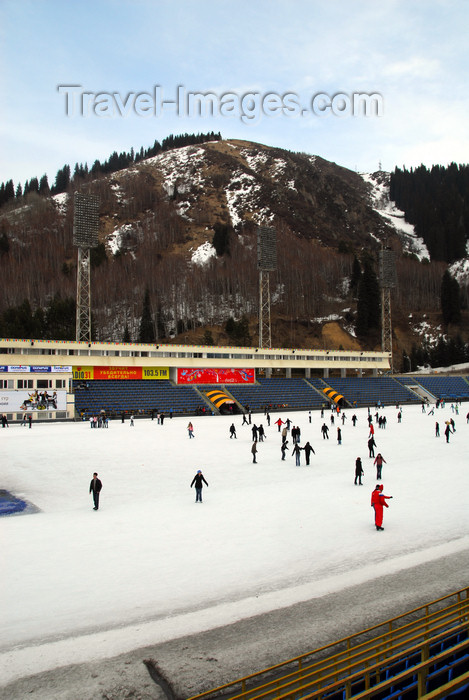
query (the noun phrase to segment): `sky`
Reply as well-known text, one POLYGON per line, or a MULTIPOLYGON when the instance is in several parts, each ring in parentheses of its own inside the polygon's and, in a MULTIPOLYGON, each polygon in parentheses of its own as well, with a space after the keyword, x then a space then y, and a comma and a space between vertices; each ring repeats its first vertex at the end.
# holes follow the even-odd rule
POLYGON ((111 153, 147 147, 171 134, 220 131, 224 138, 243 139, 320 156, 351 169, 366 172, 412 166, 469 162, 467 116, 469 109, 467 28, 469 21, 469 4, 455 0, 355 0, 296 0, 240 0, 235 5, 227 0, 109 0, 70 2, 59 0, 4 0, 0 3, 1 71, 0 183, 12 178, 15 184, 46 173, 52 185, 59 167, 107 159, 111 153), (214 113, 199 117, 189 94, 211 93, 214 113), (363 96, 371 96, 365 111, 363 96))
POLYGON ((39 512, 1 518, 0 651, 0 686, 25 676, 69 664, 101 659, 211 629, 360 585, 469 548, 467 444, 469 431, 466 402, 456 416, 449 405, 423 414, 420 406, 404 406, 399 424, 395 405, 379 411, 387 420, 386 430, 375 428, 376 451, 385 457, 381 480, 390 505, 384 512, 383 532, 376 531, 369 497, 376 484, 376 471, 367 449, 368 429, 366 409, 357 409, 358 423, 352 427, 352 410, 345 410, 345 423, 330 424, 330 412, 313 411, 310 424, 307 412, 272 412, 270 428, 263 415, 253 414, 253 422, 264 424, 266 440, 258 445, 257 463, 253 465, 251 428, 235 416, 236 439, 228 438, 232 417, 192 417, 195 438, 188 439, 188 417, 167 418, 162 426, 156 420, 112 421, 108 429, 91 429, 87 422, 17 425, 1 430, 1 487, 35 505, 39 512), (308 467, 302 451, 300 467, 295 466, 290 437, 285 461, 281 461, 281 437, 274 422, 280 417, 301 428, 301 446, 309 440, 315 451, 308 467), (88 486, 95 470, 103 482, 99 510, 94 512, 88 486), (209 485, 203 487, 203 503, 196 503, 191 481, 199 468, 209 485), (362 485, 354 485, 355 459, 361 456, 364 472, 362 485), (456 430, 447 444, 443 432, 445 421, 454 418, 456 430), (323 420, 330 426, 329 441, 321 438, 323 420), (342 429, 342 445, 336 440, 337 424, 342 429), (435 420, 440 424, 441 437, 435 437, 435 420))

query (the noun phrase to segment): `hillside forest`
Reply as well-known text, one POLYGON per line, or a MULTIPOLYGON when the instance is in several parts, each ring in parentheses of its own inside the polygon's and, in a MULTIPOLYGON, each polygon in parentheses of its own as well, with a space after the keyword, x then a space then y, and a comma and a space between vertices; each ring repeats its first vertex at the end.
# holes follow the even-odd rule
MULTIPOLYGON (((182 187, 166 191, 148 165, 157 154, 193 144, 223 143, 219 134, 184 135, 153 144, 153 148, 113 155, 104 163, 60 169, 50 189, 45 176, 15 186, 12 180, 0 185, 0 266, 4 288, 0 305, 0 335, 4 337, 75 339, 76 249, 73 245, 73 191, 89 192, 100 196, 100 242, 91 255, 93 335, 96 340, 256 345, 259 277, 256 255, 257 224, 249 216, 234 224, 224 212, 214 215, 210 207, 210 193, 227 185, 222 151, 217 152, 217 173, 203 183, 205 200, 199 197, 191 222, 181 214, 182 187), (191 253, 207 241, 215 250, 203 263, 194 263, 191 253), (120 247, 114 250, 109 243, 115 230, 120 229, 120 247), (114 178, 132 167, 132 177, 114 178)), ((382 243, 395 250, 398 285, 391 293, 395 351, 403 361, 438 363, 443 355, 468 359, 468 280, 457 281, 448 265, 465 258, 469 226, 469 167, 452 164, 447 167, 397 169, 390 176, 389 195, 426 245, 430 257, 421 259, 404 251, 397 238, 383 227, 383 234, 375 246, 364 244, 364 226, 342 226, 343 213, 338 203, 343 192, 329 191, 341 181, 322 174, 331 201, 323 235, 304 236, 306 218, 299 233, 290 205, 273 221, 277 232, 277 269, 270 273, 273 347, 326 347, 325 325, 338 325, 337 348, 358 347, 376 350, 380 345, 380 302, 377 259, 382 243), (430 334, 420 330, 428 325, 430 334)), ((354 175, 337 167, 339 177, 351 183, 358 209, 368 207, 366 191, 355 184, 354 175)), ((285 153, 300 180, 305 155, 285 153)), ((307 216, 314 220, 315 204, 313 200, 307 216)), ((277 184, 273 197, 282 198, 281 186, 277 184)))

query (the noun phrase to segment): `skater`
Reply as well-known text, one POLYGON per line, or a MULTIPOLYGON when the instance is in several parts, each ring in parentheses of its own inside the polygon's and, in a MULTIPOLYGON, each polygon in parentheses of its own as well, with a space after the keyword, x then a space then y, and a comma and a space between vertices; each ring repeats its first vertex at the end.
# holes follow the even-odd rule
POLYGON ((195 483, 196 497, 196 503, 198 502, 202 503, 202 492, 203 484, 204 482, 208 488, 208 484, 203 475, 201 470, 198 470, 192 481, 190 487, 192 487, 195 483))
POLYGON ((357 485, 357 478, 358 480, 358 484, 362 486, 362 482, 361 478, 364 473, 362 466, 361 458, 357 457, 355 465, 355 477, 354 484, 357 485))
POLYGON ((251 448, 251 452, 253 457, 253 463, 257 463, 256 457, 257 451, 257 443, 258 442, 254 441, 251 448))
POLYGON ((389 507, 387 503, 386 504, 386 499, 391 499, 393 496, 386 496, 382 493, 383 489, 383 485, 377 484, 374 491, 372 492, 371 501, 371 505, 374 509, 375 513, 375 526, 377 531, 381 531, 385 529, 382 527, 383 517, 383 507, 389 507))
POLYGON ((236 429, 234 423, 232 423, 229 430, 230 430, 230 438, 231 440, 234 436, 235 440, 237 438, 236 433, 236 429))
POLYGON ((281 447, 281 452, 282 456, 281 460, 284 461, 285 459, 285 451, 289 449, 288 446, 288 441, 286 440, 282 442, 281 447))
POLYGON ((270 413, 267 412, 266 417, 268 427, 270 427, 270 413))
POLYGON ((134 425, 134 415, 131 415, 130 418, 130 426, 133 427, 134 425))
POLYGON ((259 442, 263 442, 265 434, 265 432, 262 424, 260 424, 258 428, 258 436, 259 442))
POLYGON ((376 444, 373 436, 371 436, 368 441, 369 455, 370 458, 375 456, 374 451, 374 447, 376 447, 376 444))
POLYGON ((448 422, 446 422, 446 427, 444 432, 446 439, 446 443, 449 443, 449 437, 452 431, 451 432, 450 423, 448 422))
POLYGON ((312 421, 311 410, 309 410, 308 414, 308 418, 310 425, 312 421))
POLYGON ((252 438, 254 442, 257 442, 258 438, 258 429, 256 424, 253 424, 252 427, 252 438))
POLYGON ((353 427, 357 426, 356 425, 357 420, 358 420, 356 415, 355 414, 353 415, 351 420, 352 420, 353 427))
POLYGON ((192 422, 190 420, 187 427, 189 439, 195 438, 193 432, 194 430, 192 422))
POLYGON ((93 497, 94 506, 93 510, 98 510, 99 506, 99 496, 102 489, 102 481, 98 478, 98 474, 95 472, 91 481, 89 489, 89 493, 92 493, 93 497))
POLYGON ((328 427, 325 423, 324 422, 321 428, 321 431, 323 435, 323 439, 329 439, 328 435, 328 431, 329 431, 328 427))
POLYGON ((316 453, 315 452, 308 440, 305 445, 303 449, 305 452, 306 465, 309 466, 310 464, 310 457, 311 451, 314 455, 316 453))
POLYGON ((282 442, 285 442, 287 438, 288 432, 286 427, 284 427, 281 434, 282 436, 282 442))
POLYGON ((248 422, 246 418, 246 415, 243 411, 243 418, 242 425, 246 424, 247 426, 248 424, 248 422))
POLYGON ((302 449, 297 442, 295 445, 292 452, 292 457, 294 454, 296 462, 296 466, 300 466, 300 454, 302 449))
POLYGON ((435 437, 439 437, 440 435, 439 423, 437 421, 435 424, 435 437))
POLYGON ((340 427, 338 427, 337 430, 337 441, 340 446, 342 441, 342 436, 340 427))
POLYGON ((281 418, 277 418, 279 419, 274 423, 278 426, 278 432, 281 432, 281 425, 284 423, 281 418))
POLYGON ((397 422, 400 423, 401 423, 402 416, 402 412, 400 410, 397 415, 397 422))
POLYGON ((382 467, 383 463, 387 463, 379 452, 374 461, 375 466, 376 464, 377 472, 377 480, 380 480, 382 477, 382 467))
POLYGON ((32 425, 32 416, 30 413, 28 416, 29 429, 31 429, 32 425))

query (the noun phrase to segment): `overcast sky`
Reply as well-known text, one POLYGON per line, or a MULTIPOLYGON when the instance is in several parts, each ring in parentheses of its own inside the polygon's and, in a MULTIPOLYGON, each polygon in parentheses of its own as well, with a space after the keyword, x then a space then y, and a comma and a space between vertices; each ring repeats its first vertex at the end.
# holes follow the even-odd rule
POLYGON ((51 185, 59 167, 105 159, 114 151, 144 148, 172 133, 220 131, 224 138, 239 138, 318 155, 354 170, 369 171, 408 166, 469 162, 468 125, 469 102, 467 29, 469 25, 469 3, 450 0, 327 0, 237 0, 236 4, 227 0, 83 0, 74 3, 61 0, 1 0, 0 25, 2 52, 2 85, 0 182, 13 178, 15 183, 47 173, 51 185), (174 105, 157 106, 162 100, 175 101, 179 85, 181 94, 212 92, 216 115, 200 117, 174 105), (352 94, 373 95, 369 116, 354 114, 352 94), (80 114, 81 93, 92 94, 84 99, 84 115, 80 114), (71 110, 71 88, 74 84, 74 111, 71 110), (137 93, 148 93, 148 97, 134 101, 137 93), (332 102, 337 93, 346 97, 332 102), (247 92, 255 97, 242 99, 247 92))

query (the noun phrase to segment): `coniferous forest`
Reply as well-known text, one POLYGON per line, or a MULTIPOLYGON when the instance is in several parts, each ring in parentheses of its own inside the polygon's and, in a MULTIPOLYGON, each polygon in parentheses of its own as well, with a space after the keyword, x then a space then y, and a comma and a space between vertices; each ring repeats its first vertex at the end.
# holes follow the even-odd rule
POLYGON ((416 234, 424 240, 433 261, 442 261, 450 264, 466 255, 466 242, 469 230, 469 166, 453 164, 446 167, 436 165, 429 169, 422 165, 415 169, 397 169, 391 174, 390 187, 390 197, 405 214, 406 221, 414 225, 416 234))

